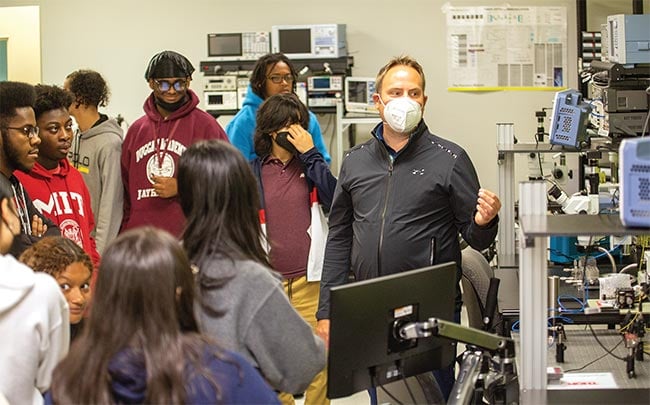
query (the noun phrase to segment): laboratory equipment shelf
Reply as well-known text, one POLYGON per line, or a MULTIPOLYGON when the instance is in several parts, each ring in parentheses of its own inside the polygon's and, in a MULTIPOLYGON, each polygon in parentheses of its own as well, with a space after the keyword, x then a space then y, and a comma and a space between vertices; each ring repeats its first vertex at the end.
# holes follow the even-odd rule
POLYGON ((578 150, 561 146, 544 143, 514 143, 514 134, 512 124, 506 123, 497 123, 498 133, 497 148, 498 178, 499 184, 498 193, 502 202, 502 209, 499 215, 502 226, 499 226, 497 240, 498 268, 509 268, 516 267, 517 263, 515 245, 515 231, 514 227, 515 221, 515 155, 533 153, 551 154, 560 153, 578 153, 578 150))
POLYGON ((602 214, 600 215, 533 215, 521 216, 519 223, 526 237, 561 236, 582 236, 613 235, 617 236, 636 235, 643 235, 650 234, 650 229, 646 228, 630 228, 626 227, 622 224, 618 215, 608 214, 602 214))
POLYGON ((546 143, 527 143, 521 144, 517 144, 509 145, 498 145, 498 152, 501 153, 572 153, 570 152, 576 153, 581 151, 570 148, 566 148, 561 146, 553 145, 546 143))
POLYGON ((555 235, 575 236, 618 235, 638 235, 650 233, 650 228, 629 228, 622 225, 618 215, 603 214, 597 215, 569 215, 555 216, 547 214, 547 203, 546 186, 543 181, 528 181, 519 183, 519 211, 520 215, 519 271, 520 325, 521 346, 519 379, 522 398, 530 399, 529 394, 542 395, 534 401, 546 402, 547 378, 546 374, 548 337, 547 324, 548 309, 546 288, 541 288, 547 284, 547 237, 555 235))
POLYGON ((343 133, 350 125, 359 124, 375 125, 382 121, 378 114, 364 114, 360 113, 354 114, 345 114, 343 103, 339 100, 336 104, 336 152, 338 157, 336 160, 336 174, 339 175, 342 161, 344 156, 343 151, 343 133))

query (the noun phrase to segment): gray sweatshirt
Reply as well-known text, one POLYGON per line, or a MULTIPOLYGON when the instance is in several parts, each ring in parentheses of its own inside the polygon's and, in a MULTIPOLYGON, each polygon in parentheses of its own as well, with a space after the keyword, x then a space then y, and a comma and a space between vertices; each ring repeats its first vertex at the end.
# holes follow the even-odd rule
POLYGON ((197 280, 199 295, 196 308, 197 317, 202 331, 213 338, 225 348, 240 353, 255 366, 274 389, 285 392, 294 393, 303 392, 310 383, 315 375, 325 367, 326 361, 324 342, 313 333, 311 328, 293 308, 283 290, 280 276, 262 265, 252 261, 234 261, 216 256, 208 265, 202 265, 197 280), (207 283, 214 285, 225 282, 222 287, 208 288, 207 283))
POLYGON ((106 246, 114 239, 118 232, 121 224, 123 212, 123 189, 120 163, 123 132, 115 119, 109 119, 81 134, 78 145, 78 151, 72 151, 70 160, 81 173, 91 195, 91 206, 95 219, 95 228, 91 234, 95 238, 97 250, 101 255, 106 246))

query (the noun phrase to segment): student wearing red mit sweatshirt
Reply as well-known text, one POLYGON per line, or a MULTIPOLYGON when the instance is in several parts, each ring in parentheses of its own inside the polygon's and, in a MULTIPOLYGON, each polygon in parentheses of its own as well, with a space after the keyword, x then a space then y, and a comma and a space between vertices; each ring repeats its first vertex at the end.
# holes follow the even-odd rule
POLYGON ((52 220, 60 229, 62 236, 76 242, 91 258, 95 266, 100 262, 94 239, 90 236, 94 227, 94 220, 89 192, 79 171, 70 165, 66 157, 70 149, 73 135, 71 118, 67 109, 72 101, 72 96, 57 86, 37 85, 36 90, 37 95, 34 111, 41 141, 37 162, 28 174, 16 171, 15 173, 32 199, 35 207, 46 217, 52 220))

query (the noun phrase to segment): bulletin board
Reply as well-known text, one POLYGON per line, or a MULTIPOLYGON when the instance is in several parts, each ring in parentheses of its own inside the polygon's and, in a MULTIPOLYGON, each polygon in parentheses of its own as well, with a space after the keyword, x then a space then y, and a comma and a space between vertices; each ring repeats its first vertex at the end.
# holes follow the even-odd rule
POLYGON ((448 58, 448 91, 493 91, 497 90, 554 91, 566 88, 567 80, 567 12, 565 7, 511 7, 507 6, 479 7, 454 7, 448 4, 443 8, 446 18, 446 35, 448 58))

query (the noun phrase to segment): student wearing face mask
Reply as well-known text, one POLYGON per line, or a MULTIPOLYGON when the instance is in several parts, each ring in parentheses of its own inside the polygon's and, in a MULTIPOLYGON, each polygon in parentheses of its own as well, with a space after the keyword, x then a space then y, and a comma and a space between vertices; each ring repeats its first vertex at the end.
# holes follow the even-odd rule
MULTIPOLYGON (((326 222, 316 206, 311 206, 318 201, 329 211, 336 182, 323 157, 316 147, 309 133, 310 116, 307 109, 294 93, 272 95, 262 103, 258 110, 254 138, 255 151, 259 157, 252 162, 253 170, 257 178, 262 210, 267 236, 270 246, 269 255, 273 269, 282 275, 284 289, 291 303, 304 320, 315 330, 316 326, 315 314, 317 309, 320 285, 320 270, 322 266, 322 251, 325 241, 318 238, 316 234, 326 222)), ((329 404, 326 394, 327 382, 325 369, 318 373, 305 392, 305 404, 329 404)), ((281 393, 280 398, 285 405, 295 403, 292 393, 281 393)))
POLYGON ((177 195, 177 168, 179 156, 196 141, 214 139, 227 140, 227 136, 215 119, 205 112, 197 108, 199 101, 198 96, 189 88, 194 68, 187 58, 175 51, 163 51, 153 56, 145 72, 145 77, 152 92, 144 104, 145 115, 133 123, 129 129, 122 146, 121 164, 122 178, 124 186, 124 208, 121 231, 144 225, 150 225, 166 230, 178 238, 185 224, 185 219, 177 195))
MULTIPOLYGON (((383 122, 373 129, 371 140, 352 149, 343 161, 329 217, 330 228, 323 269, 318 314, 318 333, 329 342, 329 296, 331 287, 347 283, 349 269, 353 270, 356 280, 363 280, 451 261, 457 263, 457 282, 461 277, 461 253, 458 237, 459 232, 472 247, 480 250, 488 247, 496 236, 501 203, 494 193, 480 188, 477 174, 468 154, 458 145, 431 133, 421 116, 426 103, 424 74, 420 63, 407 56, 391 59, 379 72, 376 81, 376 93, 373 97, 383 122)), ((449 369, 439 370, 436 376, 444 395, 448 397, 454 382, 453 364, 449 369)), ((456 288, 456 321, 460 323, 461 295, 458 282, 456 288)))

